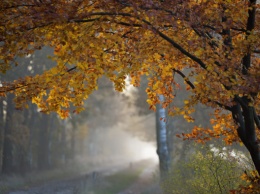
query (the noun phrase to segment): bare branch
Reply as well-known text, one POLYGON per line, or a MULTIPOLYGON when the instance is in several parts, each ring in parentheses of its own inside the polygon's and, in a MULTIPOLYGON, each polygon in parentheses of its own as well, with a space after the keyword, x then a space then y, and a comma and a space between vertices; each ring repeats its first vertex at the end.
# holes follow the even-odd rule
POLYGON ((247 106, 245 102, 244 102, 242 98, 236 95, 235 94, 235 98, 234 98, 236 102, 238 102, 244 110, 245 108, 246 110, 247 106))
POLYGON ((260 130, 260 119, 255 110, 255 108, 253 108, 254 120, 256 125, 259 130, 260 130))
POLYGON ((180 71, 175 69, 173 69, 173 71, 179 74, 189 86, 193 89, 195 89, 195 87, 191 81, 180 71))
MULTIPOLYGON (((188 77, 184 75, 181 71, 174 69, 173 70, 173 71, 179 74, 189 86, 193 89, 195 89, 195 87, 193 83, 187 78, 188 77)), ((231 107, 224 105, 216 101, 211 101, 213 100, 208 99, 208 101, 216 104, 220 107, 225 109, 231 111, 231 107)))

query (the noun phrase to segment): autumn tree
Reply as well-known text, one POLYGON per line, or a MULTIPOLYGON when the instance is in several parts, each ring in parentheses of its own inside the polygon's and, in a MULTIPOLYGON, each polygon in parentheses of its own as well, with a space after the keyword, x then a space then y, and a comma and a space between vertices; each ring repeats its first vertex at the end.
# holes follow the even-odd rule
POLYGON ((57 65, 39 75, 25 77, 9 82, 3 82, 1 88, 2 95, 12 91, 16 96, 15 100, 17 108, 22 108, 30 100, 38 105, 42 112, 56 111, 63 118, 68 116, 70 111, 69 107, 74 107, 74 113, 80 112, 83 108, 83 102, 97 87, 97 80, 104 75, 114 83, 115 90, 122 91, 125 86, 125 79, 128 74, 134 87, 139 85, 141 75, 147 74, 150 78, 146 91, 151 109, 155 109, 156 104, 160 103, 159 95, 164 95, 163 107, 167 107, 173 100, 179 86, 174 78, 177 73, 181 76, 192 94, 182 107, 173 106, 169 110, 170 115, 182 114, 188 121, 193 121, 191 114, 196 104, 201 103, 216 110, 212 120, 213 130, 196 126, 190 134, 183 134, 184 138, 195 139, 199 141, 203 141, 224 135, 227 143, 241 140, 250 153, 256 168, 260 173, 260 156, 257 130, 260 126, 259 116, 259 54, 260 50, 259 13, 259 6, 255 0, 218 0, 214 1, 206 0, 197 0, 178 1, 166 0, 162 1, 154 0, 101 0, 97 1, 81 0, 45 0, 41 1, 29 0, 3 0, 0 4, 0 53, 1 72, 6 72, 16 61, 16 56, 25 56, 44 46, 49 46, 55 48, 55 55, 53 59, 57 61, 57 65), (189 69, 189 73, 185 74, 184 69, 189 69))

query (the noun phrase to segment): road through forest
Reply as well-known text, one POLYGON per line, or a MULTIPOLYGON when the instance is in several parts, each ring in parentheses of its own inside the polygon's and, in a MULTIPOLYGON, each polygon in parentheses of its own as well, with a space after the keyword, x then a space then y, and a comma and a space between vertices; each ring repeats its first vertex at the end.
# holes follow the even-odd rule
POLYGON ((157 164, 155 163, 150 163, 142 172, 138 178, 134 183, 124 190, 118 193, 119 194, 160 194, 160 191, 158 185, 156 181, 156 174, 157 164))
MULTIPOLYGON (((94 187, 104 186, 107 182, 106 177, 110 176, 126 169, 133 168, 130 170, 134 170, 141 167, 134 163, 129 166, 131 164, 126 164, 109 167, 79 175, 68 179, 51 181, 40 184, 28 188, 24 188, 8 192, 5 194, 95 194, 94 187)), ((141 194, 145 193, 150 194, 154 194, 156 189, 158 190, 158 187, 153 183, 156 183, 155 178, 155 173, 158 165, 154 162, 149 162, 142 170, 138 178, 128 186, 121 191, 117 193, 98 193, 101 194, 141 194)))

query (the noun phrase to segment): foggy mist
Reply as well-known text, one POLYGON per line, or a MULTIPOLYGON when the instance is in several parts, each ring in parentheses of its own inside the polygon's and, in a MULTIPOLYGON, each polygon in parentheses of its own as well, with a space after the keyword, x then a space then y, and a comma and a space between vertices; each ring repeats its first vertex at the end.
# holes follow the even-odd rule
MULTIPOLYGON (((137 98, 144 99, 147 97, 141 95, 137 89, 130 85, 126 78, 126 88, 124 92, 118 93, 113 89, 113 85, 103 78, 99 82, 99 90, 95 91, 85 102, 85 109, 81 114, 70 113, 69 118, 62 120, 55 113, 47 114, 42 114, 36 106, 30 105, 28 112, 20 112, 15 111, 11 103, 12 98, 3 101, 5 115, 5 120, 11 119, 13 130, 11 142, 13 155, 12 169, 17 175, 19 184, 27 184, 32 181, 31 176, 38 177, 33 181, 46 182, 46 186, 42 187, 31 188, 25 193, 57 193, 56 190, 60 190, 60 193, 75 193, 75 189, 87 194, 89 189, 97 189, 95 185, 97 181, 95 177, 116 176, 117 171, 122 173, 126 170, 130 170, 126 176, 132 176, 130 172, 135 172, 136 176, 142 171, 136 171, 140 168, 150 170, 144 171, 144 177, 148 180, 157 169, 158 163, 158 157, 156 153, 155 128, 155 114, 151 111, 144 114, 139 112, 141 109, 148 110, 146 103, 137 103, 137 98), (48 185, 50 177, 71 177, 67 183, 63 181, 52 186, 48 185), (66 187, 69 192, 64 189, 64 183, 66 187), (36 176, 30 173, 37 172, 36 176), (81 181, 86 181, 83 185, 81 181), (29 121, 27 125, 26 119, 29 121), (72 181, 76 178, 76 182, 72 181)), ((10 181, 0 181, 0 188, 4 187, 11 188, 16 186, 15 181, 11 177, 10 181)), ((10 194, 24 194, 23 191, 10 192, 10 194)))
MULTIPOLYGON (((90 105, 89 111, 94 115, 90 115, 86 122, 86 131, 88 131, 84 143, 85 151, 79 157, 90 158, 95 161, 106 161, 118 163, 127 163, 145 159, 150 159, 158 163, 158 158, 156 153, 155 132, 155 116, 153 112, 147 115, 138 115, 138 108, 134 103, 137 90, 126 81, 126 90, 122 93, 117 93, 114 91, 109 91, 110 88, 94 92, 94 93, 90 98, 91 104, 94 100, 97 106, 90 105)), ((104 82, 101 82, 101 87, 104 82)))

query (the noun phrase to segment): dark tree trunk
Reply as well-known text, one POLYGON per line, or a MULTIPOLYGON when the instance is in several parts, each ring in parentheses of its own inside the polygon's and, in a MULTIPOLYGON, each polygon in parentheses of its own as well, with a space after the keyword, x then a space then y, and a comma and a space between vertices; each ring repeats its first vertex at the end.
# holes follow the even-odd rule
MULTIPOLYGON (((260 174, 260 150, 259 143, 256 132, 256 125, 260 128, 260 123, 258 115, 257 115, 254 107, 249 104, 252 103, 252 100, 246 96, 241 98, 241 97, 236 96, 234 100, 237 104, 232 107, 231 111, 234 119, 238 126, 237 131, 238 135, 245 146, 248 150, 250 154, 258 174, 260 174)), ((256 0, 250 0, 249 3, 248 16, 246 28, 246 40, 255 27, 255 22, 256 10, 255 6, 256 4, 256 0)), ((248 71, 251 66, 251 52, 249 49, 243 58, 242 63, 242 73, 246 76, 248 76, 248 71)), ((257 97, 252 92, 248 96, 253 98, 257 97)))
POLYGON ((255 120, 254 121, 255 114, 254 107, 252 107, 248 106, 247 101, 249 100, 245 99, 239 99, 240 103, 243 103, 243 108, 238 102, 238 104, 232 107, 232 114, 233 118, 237 124, 238 125, 237 132, 239 137, 245 146, 248 150, 250 154, 255 167, 259 174, 260 174, 260 149, 259 144, 256 133, 255 120))
POLYGON ((61 149, 61 158, 62 164, 65 164, 67 160, 66 147, 66 130, 65 132, 66 125, 64 121, 64 124, 62 128, 61 135, 60 145, 61 149))
POLYGON ((18 170, 17 172, 21 174, 22 175, 23 175, 27 172, 28 172, 27 160, 26 155, 26 151, 23 149, 22 149, 16 154, 18 154, 19 162, 18 166, 18 170))
MULTIPOLYGON (((28 154, 29 156, 29 150, 30 136, 30 132, 29 130, 29 135, 28 140, 27 138, 25 143, 24 141, 24 145, 19 147, 18 149, 18 153, 16 153, 20 156, 18 156, 19 160, 19 172, 20 174, 24 174, 30 170, 30 166, 29 159, 28 154)), ((19 123, 19 125, 22 125, 26 127, 27 128, 28 126, 28 131, 29 129, 30 131, 29 126, 31 118, 31 109, 24 109, 23 112, 23 123, 19 123)))
MULTIPOLYGON (((256 133, 256 125, 258 121, 258 126, 260 125, 258 117, 256 114, 254 107, 250 106, 251 99, 246 96, 243 97, 235 96, 234 101, 236 104, 229 109, 232 113, 233 118, 235 122, 238 126, 237 131, 239 137, 245 146, 248 150, 250 154, 257 171, 260 175, 260 149, 258 139, 256 133)), ((250 0, 248 6, 249 4, 248 14, 245 37, 247 39, 255 27, 255 16, 256 10, 255 6, 256 4, 256 0, 250 0)), ((224 43, 227 49, 226 54, 227 60, 230 51, 232 51, 232 39, 230 30, 227 26, 221 33, 225 36, 224 43)), ((251 65, 251 52, 249 49, 242 60, 242 71, 243 75, 248 76, 248 70, 251 65)), ((227 18, 224 16, 222 19, 223 22, 227 22, 227 18)), ((254 98, 256 97, 251 93, 247 96, 254 98)), ((227 90, 229 88, 226 86, 227 90)))
POLYGON ((55 123, 56 119, 55 120, 56 115, 54 113, 50 115, 50 119, 48 129, 48 164, 50 168, 54 167, 53 160, 53 148, 54 134, 53 134, 56 129, 56 127, 57 127, 55 123))
POLYGON ((36 109, 36 107, 31 104, 29 107, 30 117, 28 122, 29 132, 28 153, 27 151, 28 170, 30 171, 32 170, 34 165, 33 165, 35 161, 34 162, 33 144, 33 140, 35 137, 35 132, 37 127, 36 126, 37 119, 39 118, 39 114, 36 109))
POLYGON ((75 155, 75 144, 76 132, 77 126, 75 120, 72 119, 71 121, 72 125, 71 136, 71 140, 70 145, 71 143, 70 154, 70 158, 73 159, 74 159, 75 155))
POLYGON ((75 135, 76 137, 75 131, 76 133, 76 128, 73 128, 71 132, 71 148, 70 152, 71 152, 70 156, 72 160, 75 158, 75 137, 76 139, 75 135))
POLYGON ((7 101, 6 116, 6 120, 4 128, 4 135, 3 154, 2 173, 11 173, 12 171, 13 157, 12 150, 13 152, 13 147, 11 139, 12 133, 12 117, 14 109, 13 98, 15 97, 11 94, 10 93, 7 97, 7 101))
POLYGON ((3 115, 4 111, 3 113, 4 109, 4 103, 3 105, 4 98, 2 97, 0 97, 0 174, 2 170, 3 152, 4 136, 4 113, 3 115))
POLYGON ((48 137, 48 130, 49 132, 48 126, 49 120, 48 115, 44 114, 42 114, 41 117, 39 125, 40 125, 38 130, 38 160, 37 158, 38 168, 40 170, 45 170, 49 168, 48 157, 48 146, 49 142, 48 137))

